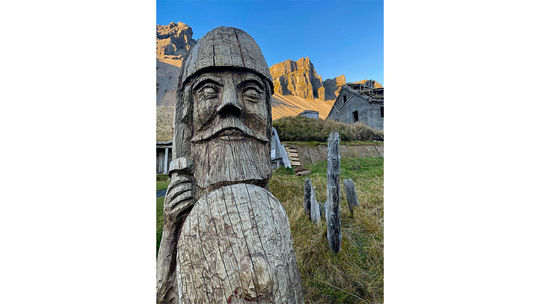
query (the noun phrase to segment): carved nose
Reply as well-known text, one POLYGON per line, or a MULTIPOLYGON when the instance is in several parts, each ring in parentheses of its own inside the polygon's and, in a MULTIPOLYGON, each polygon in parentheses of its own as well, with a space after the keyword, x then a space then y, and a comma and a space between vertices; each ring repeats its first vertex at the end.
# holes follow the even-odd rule
POLYGON ((240 103, 236 95, 236 94, 235 90, 231 89, 228 90, 226 89, 223 96, 222 102, 218 108, 217 111, 221 116, 240 116, 242 113, 242 108, 240 103))
POLYGON ((241 114, 241 110, 239 106, 235 104, 231 103, 226 104, 222 105, 218 111, 219 114, 224 117, 229 116, 234 116, 239 117, 241 114))

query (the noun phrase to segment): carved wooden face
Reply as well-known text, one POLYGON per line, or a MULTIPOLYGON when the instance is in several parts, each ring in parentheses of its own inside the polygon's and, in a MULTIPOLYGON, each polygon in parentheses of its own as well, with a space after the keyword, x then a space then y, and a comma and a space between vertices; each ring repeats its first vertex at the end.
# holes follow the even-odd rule
POLYGON ((193 135, 192 142, 214 139, 219 139, 223 141, 240 141, 250 137, 265 142, 270 141, 267 135, 268 125, 268 93, 263 79, 256 74, 245 71, 216 71, 202 74, 194 79, 192 88, 193 106, 193 135))
POLYGON ((231 183, 248 183, 265 186, 271 174, 269 129, 270 119, 270 86, 258 75, 247 71, 229 70, 222 70, 203 73, 192 80, 190 94, 193 104, 193 136, 191 140, 191 157, 194 161, 194 175, 197 186, 202 189, 212 190, 231 183))

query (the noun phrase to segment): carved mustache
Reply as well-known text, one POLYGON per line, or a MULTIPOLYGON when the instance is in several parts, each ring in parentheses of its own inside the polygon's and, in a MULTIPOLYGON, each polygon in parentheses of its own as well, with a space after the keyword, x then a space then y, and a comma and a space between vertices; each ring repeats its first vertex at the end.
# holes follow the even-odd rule
POLYGON ((233 117, 227 117, 222 119, 218 118, 214 119, 211 125, 207 127, 203 130, 199 130, 192 138, 191 141, 195 142, 207 140, 220 136, 221 132, 228 129, 237 130, 241 132, 245 136, 254 138, 264 142, 269 142, 265 132, 262 134, 258 134, 261 132, 254 132, 243 123, 240 119, 233 117))

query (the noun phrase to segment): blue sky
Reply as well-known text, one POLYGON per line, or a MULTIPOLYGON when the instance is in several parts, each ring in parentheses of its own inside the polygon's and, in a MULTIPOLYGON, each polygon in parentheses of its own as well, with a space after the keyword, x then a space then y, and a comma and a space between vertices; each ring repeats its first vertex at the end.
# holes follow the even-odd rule
POLYGON ((373 79, 383 84, 383 0, 335 1, 250 1, 243 0, 231 1, 201 1, 157 0, 157 24, 163 25, 180 21, 192 27, 194 39, 198 39, 213 28, 223 25, 236 27, 244 30, 254 37, 261 48, 269 66, 289 59, 296 60, 302 57, 309 57, 323 80, 345 74, 347 82, 368 79, 373 79))

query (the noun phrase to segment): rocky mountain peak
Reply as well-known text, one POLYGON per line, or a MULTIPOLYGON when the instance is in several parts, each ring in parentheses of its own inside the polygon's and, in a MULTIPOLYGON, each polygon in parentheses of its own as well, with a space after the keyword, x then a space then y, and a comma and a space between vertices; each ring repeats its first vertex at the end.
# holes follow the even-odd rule
POLYGON ((157 56, 185 56, 191 48, 195 45, 196 41, 192 38, 193 32, 191 27, 181 22, 176 23, 172 22, 167 25, 156 25, 156 32, 157 39, 156 48, 157 56))
POLYGON ((191 27, 181 22, 176 23, 172 22, 167 25, 156 25, 156 54, 157 60, 156 67, 157 105, 173 106, 175 102, 178 79, 183 60, 191 48, 195 47, 196 41, 192 38, 193 32, 191 27))
POLYGON ((273 78, 274 88, 275 93, 286 95, 293 95, 308 99, 324 99, 325 95, 321 77, 316 72, 314 66, 308 56, 304 58, 301 58, 297 61, 289 60, 276 64, 269 68, 273 78))
POLYGON ((343 86, 346 82, 345 75, 340 75, 340 76, 330 79, 328 79, 324 80, 323 85, 325 89, 325 99, 329 100, 333 100, 334 99, 338 96, 341 86, 343 86))

